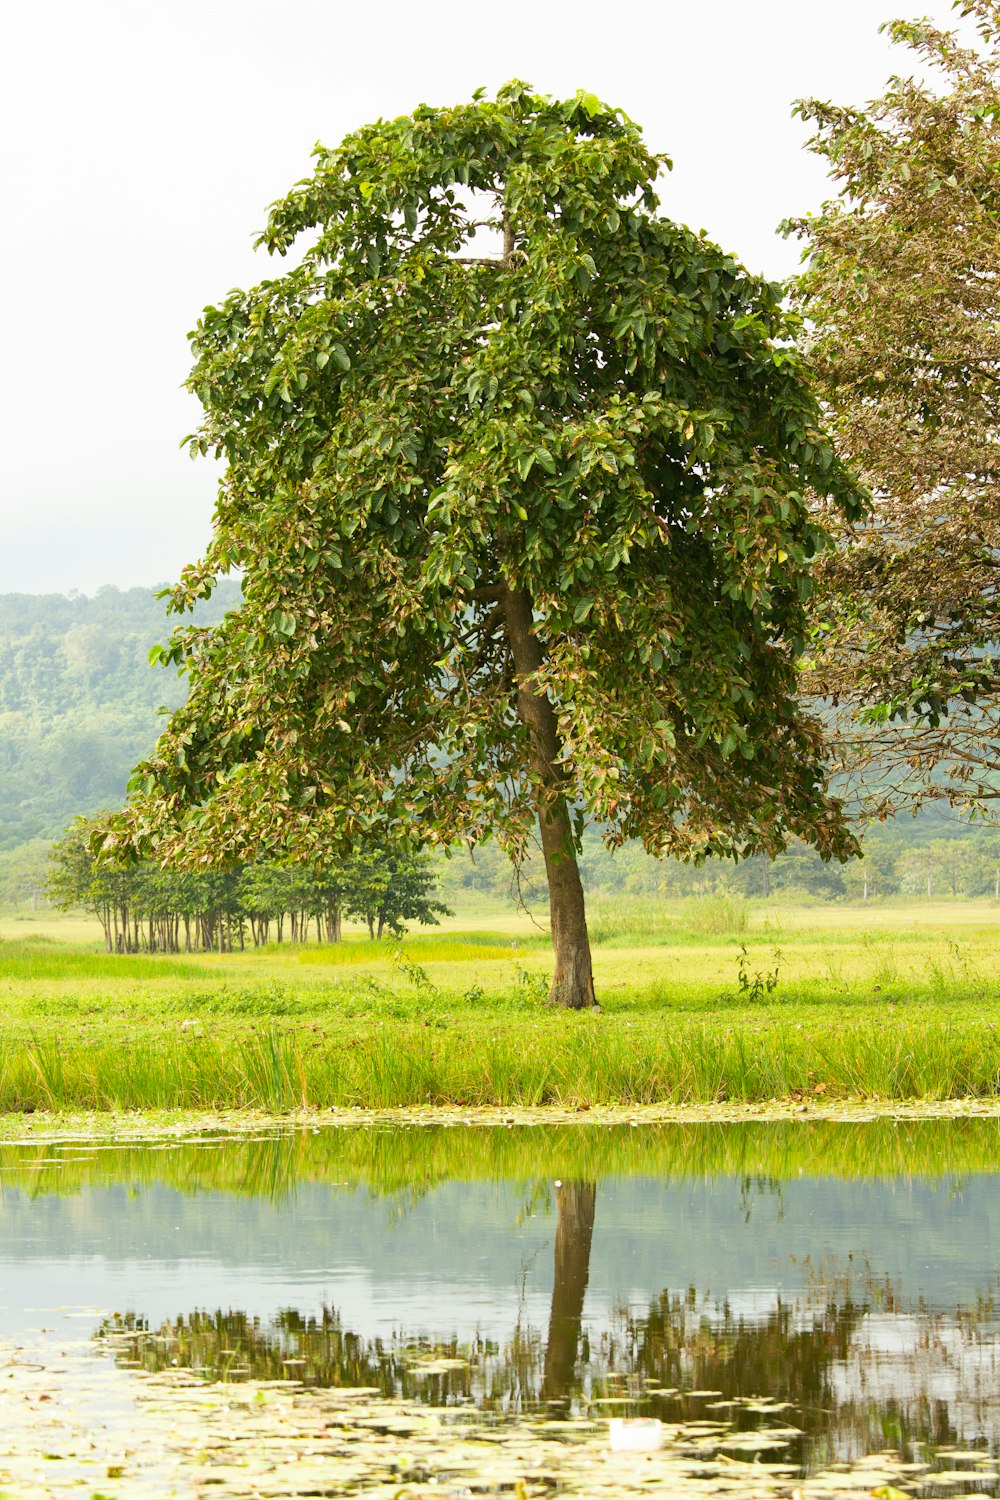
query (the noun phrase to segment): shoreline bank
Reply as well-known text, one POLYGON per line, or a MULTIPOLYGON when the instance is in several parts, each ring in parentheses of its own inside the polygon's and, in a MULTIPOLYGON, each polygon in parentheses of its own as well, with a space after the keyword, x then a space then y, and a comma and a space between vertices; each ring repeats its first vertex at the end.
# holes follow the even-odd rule
POLYGON ((579 1110, 557 1106, 470 1109, 439 1106, 381 1109, 339 1108, 271 1113, 253 1110, 207 1111, 177 1110, 46 1112, 0 1114, 0 1143, 34 1145, 82 1140, 110 1144, 159 1140, 185 1141, 204 1136, 240 1138, 323 1129, 362 1129, 376 1127, 451 1127, 600 1126, 626 1129, 634 1126, 813 1122, 861 1124, 879 1121, 925 1121, 979 1118, 1000 1120, 1000 1097, 992 1100, 977 1098, 938 1101, 844 1100, 804 1105, 796 1100, 749 1104, 648 1105, 635 1108, 598 1106, 579 1110))

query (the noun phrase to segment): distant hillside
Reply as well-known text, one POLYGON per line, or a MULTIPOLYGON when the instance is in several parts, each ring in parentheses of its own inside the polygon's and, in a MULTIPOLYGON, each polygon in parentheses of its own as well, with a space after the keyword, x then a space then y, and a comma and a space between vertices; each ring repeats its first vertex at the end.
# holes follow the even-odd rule
MULTIPOLYGON (((172 625, 152 591, 138 588, 122 591, 108 586, 93 596, 0 594, 0 849, 10 849, 33 839, 54 837, 63 831, 74 815, 121 802, 131 768, 151 747, 157 732, 159 706, 171 708, 183 701, 184 683, 171 671, 147 666, 148 648, 168 635, 172 625)), ((226 581, 195 618, 207 623, 217 619, 239 600, 238 584, 226 581)))

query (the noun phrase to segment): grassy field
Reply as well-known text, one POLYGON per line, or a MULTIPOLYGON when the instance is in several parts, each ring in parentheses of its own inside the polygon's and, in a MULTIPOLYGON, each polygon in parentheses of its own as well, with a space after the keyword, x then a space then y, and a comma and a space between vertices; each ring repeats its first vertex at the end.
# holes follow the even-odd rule
POLYGON ((546 935, 525 916, 484 919, 377 945, 356 934, 337 946, 278 947, 242 954, 120 958, 103 954, 96 929, 79 919, 0 919, 0 1110, 44 1109, 390 1107, 422 1104, 571 1106, 838 1098, 939 1100, 1000 1094, 1000 910, 985 903, 857 908, 786 908, 707 899, 681 904, 631 902, 595 909, 592 922, 600 1013, 557 1014, 545 1002, 551 957, 546 935))

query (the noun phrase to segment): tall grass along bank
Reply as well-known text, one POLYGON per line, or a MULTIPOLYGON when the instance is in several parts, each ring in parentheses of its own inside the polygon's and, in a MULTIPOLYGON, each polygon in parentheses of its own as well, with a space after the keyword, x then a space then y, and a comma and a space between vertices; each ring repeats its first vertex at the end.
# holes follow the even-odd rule
POLYGON ((889 1028, 878 1014, 855 1017, 845 1023, 742 1024, 738 1021, 631 1024, 618 1018, 586 1017, 579 1021, 523 1020, 495 1029, 457 1020, 449 1029, 387 1021, 335 1035, 270 1025, 244 1033, 77 1038, 49 1030, 25 1038, 0 1036, 0 1109, 260 1109, 272 1112, 352 1106, 377 1109, 422 1105, 489 1106, 689 1104, 845 1097, 888 1100, 991 1097, 1000 1092, 1000 1030, 994 1022, 900 1017, 889 1028))

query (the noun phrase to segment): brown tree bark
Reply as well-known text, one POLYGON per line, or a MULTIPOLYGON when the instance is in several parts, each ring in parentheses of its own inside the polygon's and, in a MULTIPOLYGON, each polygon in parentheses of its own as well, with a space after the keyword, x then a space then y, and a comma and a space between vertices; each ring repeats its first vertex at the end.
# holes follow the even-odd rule
POLYGON ((501 598, 516 680, 519 715, 528 730, 531 764, 537 790, 537 813, 549 893, 551 931, 556 963, 550 998, 552 1003, 571 1008, 584 1008, 595 1004, 592 964, 583 893, 566 796, 566 778, 559 759, 562 747, 557 718, 548 693, 533 686, 529 680, 543 664, 542 650, 534 632, 531 599, 525 590, 506 587, 501 598))
POLYGON ((548 1401, 565 1401, 570 1394, 577 1355, 585 1294, 589 1278, 589 1264, 596 1203, 596 1183, 567 1182, 556 1187, 558 1214, 554 1261, 554 1280, 544 1364, 542 1395, 548 1401))

